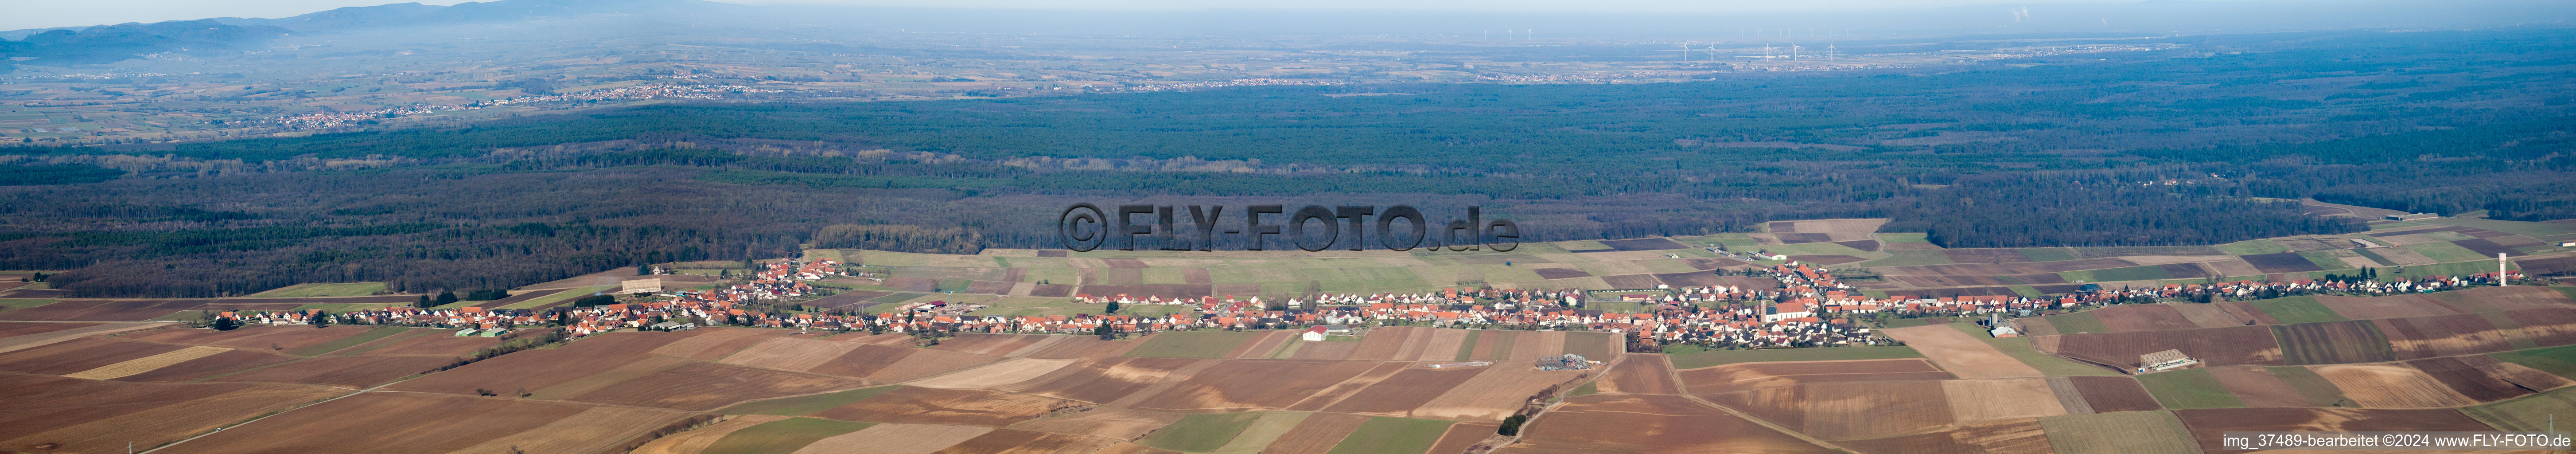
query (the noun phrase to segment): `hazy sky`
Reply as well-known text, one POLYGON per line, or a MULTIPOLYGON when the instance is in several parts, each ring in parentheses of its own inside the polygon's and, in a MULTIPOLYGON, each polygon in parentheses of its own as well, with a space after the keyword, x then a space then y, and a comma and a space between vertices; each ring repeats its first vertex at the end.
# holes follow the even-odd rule
MULTIPOLYGON (((1792 9, 1856 9, 1911 8, 2010 3, 2131 3, 2137 0, 1885 0, 1350 0, 954 0, 926 3, 915 0, 726 0, 730 3, 787 5, 827 5, 976 8, 1119 9, 1185 10, 1218 8, 1235 9, 1295 8, 1300 9, 1456 10, 1504 12, 1587 11, 1594 12, 1687 12, 1772 11, 1792 9)), ((0 30, 195 19, 214 17, 283 17, 347 6, 368 6, 398 2, 382 0, 59 0, 22 2, 6 7, 11 14, 0 15, 0 30)), ((426 0, 419 3, 438 5, 461 3, 455 0, 426 0)))

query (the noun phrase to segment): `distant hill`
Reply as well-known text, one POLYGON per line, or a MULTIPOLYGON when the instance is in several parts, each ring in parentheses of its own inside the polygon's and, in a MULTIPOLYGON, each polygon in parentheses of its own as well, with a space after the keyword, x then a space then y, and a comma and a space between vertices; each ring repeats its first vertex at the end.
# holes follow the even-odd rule
POLYGON ((90 27, 77 30, 55 29, 32 34, 19 41, 0 41, 0 57, 10 58, 33 57, 22 64, 83 64, 111 62, 133 58, 140 55, 169 52, 234 52, 292 32, 288 29, 271 26, 239 26, 211 20, 168 21, 149 24, 131 23, 90 27))
POLYGON ((469 2, 448 6, 436 6, 417 3, 402 3, 363 7, 347 7, 278 19, 242 18, 214 18, 228 24, 276 26, 301 32, 313 32, 471 24, 489 24, 517 22, 540 18, 581 16, 599 14, 679 14, 712 12, 741 6, 732 4, 692 0, 503 0, 491 2, 469 2))

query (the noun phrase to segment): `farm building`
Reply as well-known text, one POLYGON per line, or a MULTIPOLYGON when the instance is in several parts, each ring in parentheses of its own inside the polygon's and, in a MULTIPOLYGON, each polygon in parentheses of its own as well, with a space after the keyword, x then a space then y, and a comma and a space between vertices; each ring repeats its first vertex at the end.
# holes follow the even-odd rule
POLYGON ((656 277, 649 277, 647 278, 635 279, 623 281, 621 287, 620 293, 657 293, 663 290, 662 280, 656 277))
POLYGON ((663 322, 654 324, 649 326, 650 330, 661 331, 668 331, 687 330, 697 328, 696 324, 692 323, 673 321, 665 321, 663 322))
POLYGON ((2140 371, 2158 371, 2183 368, 2200 362, 2195 359, 2191 358, 2176 349, 2167 350, 2145 354, 2140 357, 2140 371))
POLYGON ((1585 370, 1591 368, 1591 363, 1580 355, 1568 353, 1556 356, 1538 359, 1537 366, 1540 370, 1550 371, 1565 370, 1585 370))
POLYGON ((2430 213, 2408 213, 2406 214, 2397 214, 2387 215, 2385 219, 2394 220, 2415 220, 2437 218, 2441 216, 2430 213))
POLYGON ((1302 335, 1302 339, 1306 341, 1325 341, 1327 330, 1324 326, 1314 326, 1306 330, 1302 335))

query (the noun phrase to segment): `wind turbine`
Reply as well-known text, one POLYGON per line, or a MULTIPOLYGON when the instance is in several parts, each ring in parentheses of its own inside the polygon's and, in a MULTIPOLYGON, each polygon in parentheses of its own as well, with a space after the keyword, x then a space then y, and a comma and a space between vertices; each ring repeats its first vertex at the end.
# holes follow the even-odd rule
POLYGON ((1680 44, 1681 60, 1684 63, 1689 62, 1687 53, 1690 49, 1687 41, 1680 44))

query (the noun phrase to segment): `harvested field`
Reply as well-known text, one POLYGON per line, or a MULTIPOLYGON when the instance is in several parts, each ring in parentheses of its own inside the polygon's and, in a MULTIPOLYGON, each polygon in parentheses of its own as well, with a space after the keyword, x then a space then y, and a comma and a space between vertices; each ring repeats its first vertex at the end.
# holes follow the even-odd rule
POLYGON ((2474 400, 2462 395, 2426 373, 2400 364, 2341 364, 2310 366, 2321 376, 2333 383, 2345 397, 2367 408, 2418 408, 2455 407, 2476 404, 2474 400))
MULTIPOLYGON (((398 454, 414 451, 454 451, 581 413, 591 405, 566 405, 562 402, 516 402, 427 395, 399 395, 395 392, 368 392, 297 410, 182 444, 166 451, 393 451, 398 454), (392 431, 388 428, 409 428, 413 431, 392 431)), ((297 384, 195 384, 189 388, 157 383, 151 390, 233 390, 203 397, 172 395, 150 405, 106 405, 102 402, 148 402, 153 399, 115 390, 97 390, 89 397, 44 397, 23 387, 7 387, 15 394, 32 398, 25 402, 47 402, 41 410, 15 410, 8 418, 26 415, 40 420, 0 420, 0 446, 23 450, 34 444, 60 444, 53 451, 121 451, 129 440, 147 446, 207 431, 272 410, 349 392, 328 387, 301 387, 297 384), (70 409, 87 401, 90 408, 70 409)), ((618 433, 611 439, 579 433, 562 433, 567 444, 591 444, 584 449, 604 449, 630 433, 618 433)), ((594 420, 602 426, 632 420, 594 420)), ((643 423, 667 423, 669 417, 643 423)))
MULTIPOLYGON (((1790 257, 1789 259, 1803 263, 1812 263, 1826 265, 1836 265, 1869 260, 1864 258, 1844 255, 1799 255, 1790 257)), ((1875 249, 1875 242, 1869 242, 1870 249, 1875 249)))
POLYGON ((841 378, 700 362, 690 362, 574 396, 566 400, 694 411, 712 410, 740 402, 858 387, 862 383, 841 378))
POLYGON ((2004 378, 2045 376, 2040 371, 1959 330, 1944 326, 1920 326, 1914 327, 1887 329, 1879 331, 1894 339, 1904 342, 1947 371, 1962 378, 2004 378))
POLYGON ((1342 414, 1316 413, 1301 421, 1262 450, 1262 454, 1326 454, 1350 434, 1368 421, 1370 417, 1342 414))
POLYGON ((2576 413, 2576 389, 2559 389, 2532 396, 2459 409, 2462 413, 2501 430, 2530 431, 2545 431, 2555 427, 2554 415, 2576 413))
POLYGON ((1567 267, 1565 268, 1535 268, 1530 270, 1543 279, 1566 279, 1587 277, 1591 277, 1591 274, 1583 270, 1576 268, 1567 267))
POLYGON ((178 345, 123 341, 105 338, 82 338, 75 340, 12 352, 0 355, 0 370, 52 375, 66 375, 183 349, 178 345))
POLYGON ((0 320, 45 321, 143 321, 198 307, 213 300, 188 299, 184 300, 66 300, 41 306, 0 312, 0 320))
POLYGON ((1690 392, 1696 394, 1714 394, 1804 383, 1850 381, 1929 380, 1953 379, 1957 377, 1940 369, 1927 360, 1917 358, 1839 361, 1741 363, 1681 371, 1680 378, 1690 392))
POLYGON ((12 411, 0 412, 0 449, 34 452, 113 452, 122 450, 129 440, 148 446, 182 438, 269 411, 340 394, 346 391, 320 387, 285 385, 142 383, 87 380, 56 377, 0 374, 0 389, 7 389, 12 411))
POLYGON ((1000 427, 1043 416, 1056 409, 1079 404, 1074 402, 1038 396, 985 390, 959 390, 904 387, 863 400, 813 414, 817 417, 854 421, 976 425, 1000 427))
POLYGON ((1528 363, 1499 363, 1494 366, 1484 368, 1472 378, 1423 404, 1412 412, 1411 416, 1417 418, 1471 421, 1497 421, 1508 416, 1521 407, 1525 401, 1551 385, 1560 385, 1569 390, 1574 384, 1575 376, 1586 374, 1578 371, 1540 371, 1528 363))
MULTIPOLYGON (((1453 361, 1471 331, 1460 329, 1436 329, 1430 331, 1428 338, 1417 338, 1413 344, 1419 344, 1419 348, 1408 348, 1407 350, 1420 350, 1415 354, 1399 360, 1445 361, 1453 361)), ((1608 361, 1608 357, 1586 357, 1608 361)))
POLYGON ((2576 301, 2571 301, 2569 295, 2552 288, 2519 285, 2508 287, 2484 287, 2416 296, 2430 296, 2466 311, 2529 309, 2557 309, 2576 308, 2576 301))
POLYGON ((1041 335, 962 333, 953 338, 941 340, 939 344, 931 347, 933 349, 996 356, 1004 355, 1033 344, 1049 336, 1041 335))
POLYGON ((1046 359, 1067 359, 1098 358, 1122 356, 1143 344, 1143 340, 1126 340, 1104 341, 1089 336, 1059 336, 1060 340, 1040 344, 1037 349, 1029 351, 1022 357, 1046 359))
POLYGON ((1224 411, 1283 409, 1373 368, 1380 363, 1349 361, 1264 360, 1260 361, 1223 361, 1176 384, 1170 389, 1144 398, 1131 406, 1142 409, 1224 411))
POLYGON ((2174 411, 2204 452, 2221 452, 2220 437, 2223 432, 2236 431, 2490 431, 2495 430, 2457 411, 2445 409, 2409 410, 2291 408, 2266 408, 2200 409, 2174 411))
POLYGON ((227 348, 200 346, 192 346, 184 348, 111 364, 73 373, 62 375, 69 378, 104 380, 119 378, 139 374, 232 350, 227 348))
POLYGON ((1177 375, 1184 377, 1215 364, 1211 360, 1172 358, 1101 358, 1080 361, 1045 375, 998 389, 1065 399, 1102 403, 1113 402, 1146 390, 1177 375))
POLYGON ((714 442, 738 430, 760 424, 785 419, 785 416, 758 415, 744 415, 699 428, 669 435, 652 441, 634 450, 631 454, 697 454, 703 451, 714 442))
POLYGON ((1332 450, 1332 454, 1409 454, 1425 452, 1456 423, 1446 421, 1427 420, 1391 417, 1375 417, 1354 431, 1332 450))
POLYGON ((2087 405, 2097 413, 2156 410, 2163 407, 2136 380, 2128 377, 2062 377, 2070 382, 2082 396, 2087 405))
MULTIPOLYGON (((1625 337, 1605 332, 1564 332, 1565 342, 1561 348, 1562 352, 1580 355, 1591 360, 1607 362, 1616 362, 1626 349, 1625 337)), ((1426 360, 1430 355, 1426 354, 1426 360)), ((1450 358, 1440 358, 1445 360, 1450 358)))
POLYGON ((2244 405, 2252 407, 2306 407, 2311 405, 2302 394, 2288 383, 2259 366, 2227 366, 2210 368, 2210 373, 2227 392, 2236 396, 2244 405))
MULTIPOLYGON (((1416 336, 1428 338, 1435 329, 1410 327, 1383 327, 1370 330, 1361 340, 1357 348, 1345 359, 1356 360, 1397 360, 1398 356, 1416 336)), ((1484 344, 1495 340, 1492 331, 1479 335, 1479 349, 1484 344)), ((1412 357, 1403 357, 1402 360, 1412 360, 1412 357)))
POLYGON ((1356 342, 1306 342, 1296 345, 1296 349, 1288 359, 1311 360, 1340 360, 1349 359, 1361 344, 1356 342))
POLYGON ((1610 393, 1664 394, 1677 394, 1683 392, 1674 378, 1673 369, 1661 354, 1629 355, 1610 367, 1610 371, 1597 382, 1601 392, 1610 393))
POLYGON ((1075 360, 1059 360, 1016 358, 911 382, 909 385, 932 388, 978 389, 994 389, 1040 377, 1072 364, 1075 360))
POLYGON ((2384 319, 2372 320, 2378 331, 2387 337, 2398 359, 2412 359, 2514 350, 2511 336, 2496 326, 2487 316, 2478 314, 2456 314, 2430 317, 2384 319))
POLYGON ((1953 414, 1941 381, 1921 380, 1890 382, 1833 382, 1811 383, 1708 396, 1708 400, 1817 437, 1828 439, 1854 439, 1883 438, 1953 424, 1953 414))
POLYGON ((1697 453, 1722 452, 1803 453, 1837 453, 1763 426, 1674 396, 1634 395, 1592 395, 1569 399, 1565 405, 1546 413, 1525 428, 1520 442, 1495 451, 1499 453, 1697 453))
POLYGON ((2003 250, 2009 257, 2001 263, 1973 260, 1959 260, 1960 249, 1945 250, 1957 264, 1925 265, 1875 268, 1885 275, 1896 276, 1981 276, 2046 274, 2075 271, 2132 267, 2138 264, 2114 258, 2100 258, 2024 263, 2013 262, 2031 262, 2021 250, 2013 249, 2003 250))
POLYGON ((2262 273, 2300 273, 2324 270, 2313 262, 2296 252, 2284 252, 2282 253, 2247 255, 2239 256, 2240 259, 2252 265, 2262 273))
MULTIPOLYGON (((276 415, 261 422, 213 434, 169 449, 173 451, 195 453, 341 452, 434 453, 469 451, 500 452, 507 446, 489 446, 491 442, 514 443, 533 452, 587 451, 607 448, 633 435, 680 418, 678 412, 531 401, 397 393, 364 393, 276 415)), ((221 419, 207 418, 197 424, 210 425, 239 420, 239 417, 221 419)), ((330 390, 332 396, 346 391, 330 390)))
POLYGON ((1070 415, 1054 416, 1031 420, 1012 425, 1011 429, 1097 436, 1120 440, 1131 441, 1180 420, 1184 414, 1179 413, 1151 412, 1104 406, 1098 406, 1070 415))
POLYGON ((1392 416, 1403 416, 1484 372, 1486 368, 1443 370, 1414 368, 1407 369, 1376 383, 1324 410, 1330 412, 1370 414, 1392 416))
POLYGON ((2145 331, 2202 328, 2176 310, 2177 305, 2157 304, 2137 304, 2106 307, 2090 311, 2105 328, 2114 331, 2145 331))
POLYGON ((162 327, 166 324, 129 322, 119 323, 50 323, 0 322, 0 354, 94 335, 139 329, 162 327))
POLYGON ((1304 413, 1285 413, 1244 412, 1240 413, 1189 413, 1168 427, 1154 431, 1151 435, 1134 441, 1139 444, 1176 451, 1205 452, 1213 451, 1224 446, 1257 421, 1273 414, 1298 415, 1301 420, 1304 413))
POLYGON ((1882 439, 1845 441, 1837 443, 1863 453, 1916 454, 2048 454, 2056 452, 2038 419, 2019 419, 1963 426, 1948 430, 1882 439))
POLYGON ((2178 349, 2187 355, 2210 365, 2282 365, 2281 350, 2269 326, 2241 326, 2237 327, 2174 331, 2076 334, 2033 337, 2034 345, 2041 351, 2105 365, 2134 368, 2140 355, 2170 349, 2178 349))
POLYGON ((2180 420, 2168 412, 2152 411, 2059 416, 2038 419, 2047 434, 2051 447, 2060 454, 2197 454, 2201 452, 2180 420))
POLYGON ((654 354, 678 357, 702 361, 715 361, 772 339, 790 335, 796 332, 779 329, 767 329, 708 327, 690 330, 696 335, 654 349, 654 354))
POLYGON ((1496 436, 1497 431, 1500 427, 1500 423, 1458 423, 1450 426, 1447 430, 1431 447, 1426 453, 1461 453, 1483 441, 1496 436))
POLYGON ((1949 404, 1953 421, 1963 424, 2009 419, 2064 415, 2069 413, 2057 399, 2037 397, 2055 395, 2045 378, 2019 378, 2013 379, 1970 380, 1945 380, 1939 382, 1949 404))
MULTIPOLYGON (((807 371, 861 348, 864 344, 793 338, 775 338, 763 341, 725 357, 720 362, 726 364, 795 371, 807 371)), ((673 343, 656 349, 656 354, 668 351, 680 351, 694 354, 714 345, 731 341, 733 336, 701 337, 716 339, 713 343, 690 343, 694 338, 673 343)), ((673 355, 687 358, 693 355, 673 355)))
MULTIPOLYGON (((645 332, 612 332, 587 337, 558 348, 529 350, 503 355, 458 368, 398 383, 386 389, 472 394, 474 389, 542 391, 546 388, 636 366, 658 366, 674 364, 683 360, 651 355, 652 350, 686 337, 685 333, 645 332)), ((650 373, 650 369, 628 371, 635 377, 650 373)), ((609 383, 594 383, 601 387, 609 383)))
POLYGON ((259 368, 291 361, 297 358, 266 352, 230 349, 218 353, 153 369, 148 371, 117 378, 122 381, 157 382, 188 382, 215 376, 259 368))
POLYGON ((2397 358, 2386 337, 2379 332, 2370 320, 2279 325, 2272 328, 2281 348, 2284 361, 2291 365, 2356 363, 2393 361, 2397 358))
POLYGON ((1753 362, 1859 360, 1868 359, 1922 358, 1921 354, 1912 348, 1899 346, 1895 347, 1864 347, 1798 348, 1755 350, 1718 350, 1666 355, 1676 369, 1693 369, 1727 364, 1753 362))
POLYGON ((742 415, 801 416, 845 405, 900 388, 900 386, 890 385, 817 394, 802 395, 742 403, 713 411, 720 414, 742 415))
POLYGON ((360 388, 372 386, 415 374, 424 373, 453 362, 456 358, 421 356, 369 356, 336 356, 307 359, 220 377, 212 381, 234 382, 306 383, 360 388))
POLYGON ((2553 388, 2552 384, 2565 383, 2564 378, 2537 383, 2544 386, 2534 387, 2509 380, 2504 376, 2491 375, 2490 370, 2512 376, 2518 375, 2526 379, 2540 378, 2533 374, 2520 374, 2515 370, 2501 366, 2521 367, 2507 363, 2501 363, 2492 358, 2481 356, 2453 358, 2437 358, 2406 361, 2406 365, 2422 372, 2470 400, 2481 402, 2489 402, 2527 395, 2539 391, 2553 388))
POLYGON ((798 454, 821 454, 863 452, 878 454, 929 454, 977 438, 994 431, 990 428, 970 426, 914 424, 879 424, 861 430, 816 441, 794 452, 798 454))
POLYGON ((860 378, 879 383, 898 383, 965 369, 1000 360, 998 357, 960 353, 940 350, 874 345, 862 345, 856 349, 810 369, 805 372, 860 378))

